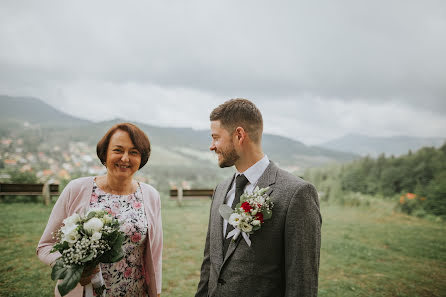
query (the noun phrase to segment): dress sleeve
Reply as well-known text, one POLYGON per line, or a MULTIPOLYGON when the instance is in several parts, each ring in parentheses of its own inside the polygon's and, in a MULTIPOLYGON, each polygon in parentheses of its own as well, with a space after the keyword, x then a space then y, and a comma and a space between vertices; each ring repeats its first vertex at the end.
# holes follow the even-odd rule
POLYGON ((55 233, 62 224, 64 219, 67 217, 67 207, 71 194, 71 187, 70 182, 62 192, 53 208, 49 218, 48 222, 37 246, 36 252, 40 260, 46 264, 52 266, 56 259, 62 256, 58 251, 53 253, 50 252, 53 247, 55 243, 55 239, 53 239, 53 233, 55 233))

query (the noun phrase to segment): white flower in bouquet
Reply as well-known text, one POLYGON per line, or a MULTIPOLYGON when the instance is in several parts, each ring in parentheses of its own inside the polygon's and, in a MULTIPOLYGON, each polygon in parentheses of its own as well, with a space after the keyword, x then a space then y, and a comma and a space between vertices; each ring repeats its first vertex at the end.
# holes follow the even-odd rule
POLYGON ((251 232, 253 227, 248 223, 244 222, 243 221, 240 225, 242 231, 246 233, 247 233, 251 232))
POLYGON ((91 208, 87 211, 86 215, 88 216, 89 214, 93 212, 98 213, 102 212, 103 210, 101 208, 95 207, 96 208, 91 208))
POLYGON ((103 234, 99 232, 95 232, 91 237, 91 238, 93 241, 97 241, 101 239, 102 235, 103 234))
POLYGON ((259 220, 253 220, 252 223, 253 226, 259 226, 261 223, 261 221, 259 220))
POLYGON ((67 226, 73 226, 77 224, 80 220, 80 218, 79 214, 76 213, 71 216, 63 220, 64 225, 67 226))
POLYGON ((72 233, 77 232, 77 227, 79 227, 75 224, 64 224, 66 225, 62 226, 60 230, 61 230, 64 235, 66 235, 72 233))
POLYGON ((104 225, 101 219, 94 217, 92 218, 86 222, 85 222, 83 226, 85 231, 91 234, 98 232, 102 229, 103 225, 104 225))
POLYGON ((111 217, 113 216, 111 216, 107 214, 108 215, 104 215, 103 220, 105 225, 106 224, 111 223, 113 218, 111 217))
POLYGON ((69 225, 61 228, 61 230, 63 234, 63 240, 67 241, 68 243, 73 244, 80 238, 80 235, 77 230, 77 226, 75 225, 69 225))
POLYGON ((239 214, 235 213, 233 213, 229 218, 228 223, 230 224, 234 227, 238 227, 240 223, 241 219, 241 216, 239 214))

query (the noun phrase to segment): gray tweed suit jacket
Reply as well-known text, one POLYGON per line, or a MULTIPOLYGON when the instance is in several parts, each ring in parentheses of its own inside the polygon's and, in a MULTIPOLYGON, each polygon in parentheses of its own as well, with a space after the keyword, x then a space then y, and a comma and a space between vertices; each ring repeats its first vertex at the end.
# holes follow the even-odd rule
POLYGON ((231 243, 225 256, 223 254, 223 220, 218 211, 219 206, 223 203, 233 181, 234 177, 223 182, 216 187, 211 205, 209 223, 204 252, 204 257, 196 297, 248 297, 317 296, 321 232, 321 217, 319 207, 318 195, 313 185, 279 168, 271 162, 259 180, 257 185, 261 188, 270 186, 269 195, 274 203, 273 214, 272 218, 264 223, 260 229, 250 236, 251 242, 250 248, 241 236, 231 243))

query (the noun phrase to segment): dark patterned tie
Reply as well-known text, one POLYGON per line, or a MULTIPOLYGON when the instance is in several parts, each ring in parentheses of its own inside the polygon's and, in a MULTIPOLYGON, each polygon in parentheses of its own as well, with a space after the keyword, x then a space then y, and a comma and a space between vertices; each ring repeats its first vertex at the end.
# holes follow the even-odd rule
MULTIPOLYGON (((248 183, 248 179, 242 174, 236 177, 236 186, 235 195, 231 208, 235 209, 236 205, 240 202, 240 198, 244 191, 244 189, 247 183, 248 183)), ((227 226, 226 231, 223 248, 223 255, 225 255, 229 246, 230 242, 232 239, 232 237, 228 239, 226 239, 227 236, 229 232, 230 232, 235 228, 230 224, 228 222, 227 226)))

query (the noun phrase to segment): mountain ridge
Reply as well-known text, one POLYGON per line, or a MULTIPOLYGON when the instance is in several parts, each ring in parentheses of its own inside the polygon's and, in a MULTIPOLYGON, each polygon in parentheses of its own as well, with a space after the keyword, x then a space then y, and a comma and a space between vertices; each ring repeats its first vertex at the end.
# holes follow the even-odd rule
MULTIPOLYGON (((146 132, 153 145, 189 158, 196 153, 191 153, 190 149, 197 152, 208 152, 211 139, 209 130, 195 130, 191 128, 179 128, 161 127, 127 120, 120 118, 99 122, 93 122, 68 115, 56 109, 36 98, 20 97, 14 102, 14 97, 8 96, 0 96, 0 106, 3 114, 9 114, 9 117, 1 117, 0 122, 4 134, 13 131, 21 132, 24 128, 20 121, 29 122, 31 126, 37 127, 49 145, 58 145, 72 141, 81 141, 94 145, 112 125, 121 122, 131 122, 137 125, 146 132), (9 126, 12 121, 17 125, 9 126)), ((296 169, 303 169, 315 166, 321 166, 331 162, 344 162, 352 160, 359 156, 353 154, 335 151, 315 146, 308 146, 301 142, 285 137, 266 133, 263 137, 263 149, 270 159, 283 166, 296 169)))
POLYGON ((27 122, 31 125, 34 124, 38 124, 44 127, 56 124, 64 127, 68 127, 74 125, 82 125, 91 123, 91 121, 69 115, 55 108, 38 98, 32 97, 16 97, 4 95, 0 95, 0 116, 2 123, 6 121, 13 123, 27 122))
POLYGON ((402 135, 386 137, 377 137, 354 133, 350 133, 338 138, 320 144, 322 147, 334 150, 358 154, 364 156, 369 155, 376 158, 378 155, 383 153, 389 155, 393 155, 397 156, 407 154, 409 150, 414 151, 426 146, 439 147, 445 142, 446 138, 434 137, 414 137, 402 135))

